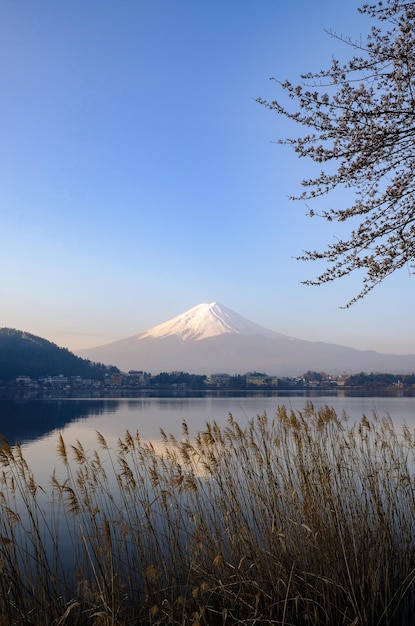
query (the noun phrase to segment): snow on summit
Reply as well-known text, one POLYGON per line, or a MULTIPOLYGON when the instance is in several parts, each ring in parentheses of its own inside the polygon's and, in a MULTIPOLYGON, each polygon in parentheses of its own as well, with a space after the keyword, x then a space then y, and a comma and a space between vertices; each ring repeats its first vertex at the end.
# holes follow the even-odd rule
POLYGON ((97 362, 117 365, 122 371, 139 370, 153 373, 175 371, 189 372, 193 374, 207 374, 217 372, 226 372, 230 374, 241 374, 251 371, 265 372, 270 375, 287 376, 296 376, 307 370, 325 371, 335 373, 369 371, 404 373, 414 371, 415 355, 388 355, 370 351, 360 351, 338 345, 300 340, 267 329, 247 319, 218 303, 214 302, 199 305, 172 319, 151 328, 144 332, 104 345, 78 351, 79 356, 97 362))
POLYGON ((170 336, 176 336, 184 340, 200 340, 224 334, 260 335, 275 336, 275 333, 256 324, 250 321, 218 303, 217 302, 200 304, 182 314, 156 326, 137 336, 137 340, 149 337, 154 338, 158 338, 170 336))

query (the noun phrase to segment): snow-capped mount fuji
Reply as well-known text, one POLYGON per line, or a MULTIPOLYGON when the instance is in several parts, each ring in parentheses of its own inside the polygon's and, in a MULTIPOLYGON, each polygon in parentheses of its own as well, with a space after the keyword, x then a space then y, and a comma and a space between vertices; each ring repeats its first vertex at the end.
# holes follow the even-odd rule
POLYGON ((299 375, 308 370, 323 371, 334 374, 342 373, 371 372, 408 373, 415 372, 415 355, 397 355, 383 354, 373 351, 362 351, 329 343, 305 341, 272 331, 252 322, 217 302, 199 304, 184 313, 134 336, 104 345, 77 351, 78 355, 96 362, 115 365, 123 371, 142 370, 156 374, 165 371, 183 371, 196 374, 207 374, 223 372, 231 374, 242 374, 252 370, 280 376, 299 375))
POLYGON ((198 341, 225 334, 256 335, 260 335, 274 337, 279 335, 248 320, 217 302, 212 303, 204 303, 194 307, 188 311, 166 322, 160 324, 143 333, 136 338, 142 339, 148 337, 155 338, 159 338, 171 336, 176 336, 184 341, 189 340, 198 341))

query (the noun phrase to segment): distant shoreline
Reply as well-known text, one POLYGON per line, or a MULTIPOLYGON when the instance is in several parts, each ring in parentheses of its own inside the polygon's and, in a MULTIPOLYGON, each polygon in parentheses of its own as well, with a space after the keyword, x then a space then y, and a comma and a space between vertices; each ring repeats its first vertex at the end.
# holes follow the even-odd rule
POLYGON ((33 400, 86 399, 84 400, 144 398, 204 397, 253 397, 257 396, 264 397, 303 397, 307 398, 320 397, 383 397, 415 397, 415 389, 409 388, 398 389, 390 387, 381 388, 373 386, 310 389, 264 389, 258 390, 223 389, 219 390, 211 389, 202 390, 180 389, 182 390, 145 388, 139 389, 124 389, 64 390, 56 390, 49 392, 42 390, 18 390, 0 386, 0 399, 33 400))

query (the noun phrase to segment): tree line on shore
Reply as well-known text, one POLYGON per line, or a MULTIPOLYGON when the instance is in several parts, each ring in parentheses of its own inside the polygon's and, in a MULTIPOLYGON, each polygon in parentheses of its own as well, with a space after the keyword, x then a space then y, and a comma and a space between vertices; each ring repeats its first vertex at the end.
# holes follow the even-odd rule
POLYGON ((78 376, 72 377, 56 376, 37 379, 22 376, 12 380, 0 380, 0 384, 4 387, 17 390, 31 389, 50 390, 73 390, 85 388, 103 389, 138 390, 152 389, 165 390, 193 390, 197 391, 218 390, 238 391, 269 390, 294 391, 311 389, 330 390, 342 388, 354 389, 415 390, 415 374, 369 373, 362 372, 351 375, 329 375, 323 372, 309 371, 295 377, 273 377, 257 372, 240 375, 219 374, 210 376, 179 372, 162 372, 156 375, 145 372, 136 372, 107 374, 99 379, 82 379, 78 376))

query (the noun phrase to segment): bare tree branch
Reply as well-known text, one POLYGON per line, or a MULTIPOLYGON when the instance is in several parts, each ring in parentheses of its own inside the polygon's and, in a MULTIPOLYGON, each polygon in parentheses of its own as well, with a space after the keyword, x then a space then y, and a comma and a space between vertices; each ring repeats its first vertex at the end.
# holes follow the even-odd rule
POLYGON ((376 4, 365 4, 358 11, 376 20, 365 41, 354 42, 334 33, 328 33, 352 48, 353 55, 345 65, 333 58, 329 69, 302 75, 302 84, 297 85, 272 79, 294 104, 291 109, 276 100, 270 102, 259 98, 258 102, 307 130, 305 135, 293 138, 280 139, 279 143, 290 146, 300 158, 307 158, 318 164, 334 164, 335 171, 322 169, 321 174, 301 182, 304 191, 291 199, 310 202, 338 188, 353 190, 356 198, 348 208, 330 208, 318 214, 310 207, 309 216, 317 215, 330 222, 344 222, 357 216, 361 218, 360 225, 345 239, 339 239, 322 251, 307 250, 298 258, 305 261, 322 260, 327 262, 327 269, 313 280, 306 280, 303 284, 320 285, 348 275, 357 270, 365 271, 361 291, 345 306, 353 304, 395 271, 404 267, 412 274, 415 268, 415 3, 402 0, 387 0, 376 4))

